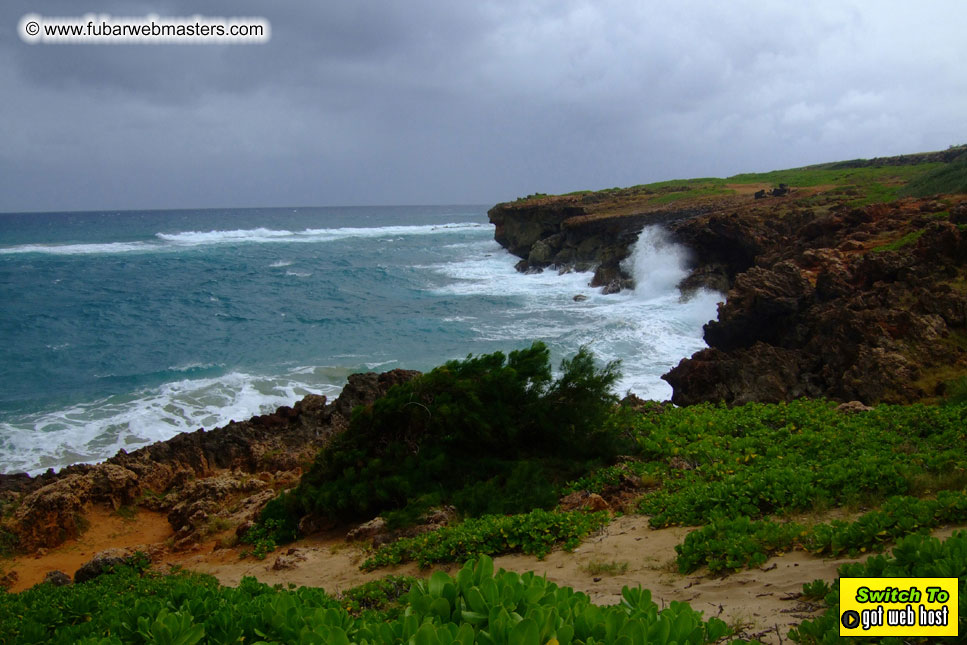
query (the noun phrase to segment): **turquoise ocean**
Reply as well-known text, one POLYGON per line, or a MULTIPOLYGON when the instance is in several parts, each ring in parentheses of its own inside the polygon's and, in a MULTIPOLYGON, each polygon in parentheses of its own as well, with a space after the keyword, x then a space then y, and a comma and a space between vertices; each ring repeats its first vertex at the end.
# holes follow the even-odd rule
POLYGON ((0 473, 37 472, 78 462, 95 462, 186 431, 215 427, 291 404, 310 392, 336 396, 350 373, 401 368, 426 370, 447 360, 499 350, 507 352, 541 339, 550 346, 555 364, 588 344, 600 361, 623 360, 620 395, 631 390, 644 398, 667 399, 672 391, 658 376, 703 346, 702 325, 715 316, 719 294, 701 293, 684 302, 674 286, 684 274, 685 255, 655 230, 645 230, 627 264, 638 280, 637 290, 606 296, 589 287, 590 274, 547 272, 524 275, 513 270, 517 260, 494 241, 485 206, 400 206, 0 214, 0 473))

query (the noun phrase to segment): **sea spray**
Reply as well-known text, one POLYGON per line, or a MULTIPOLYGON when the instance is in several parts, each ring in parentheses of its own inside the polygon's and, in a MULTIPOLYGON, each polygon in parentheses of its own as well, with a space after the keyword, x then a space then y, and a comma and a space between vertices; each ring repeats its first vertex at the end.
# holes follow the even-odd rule
POLYGON ((687 276, 688 250, 684 247, 670 241, 666 232, 661 227, 653 226, 642 230, 638 239, 633 246, 629 257, 625 262, 623 268, 633 276, 635 283, 634 291, 638 298, 647 299, 663 298, 676 293, 680 282, 687 276))

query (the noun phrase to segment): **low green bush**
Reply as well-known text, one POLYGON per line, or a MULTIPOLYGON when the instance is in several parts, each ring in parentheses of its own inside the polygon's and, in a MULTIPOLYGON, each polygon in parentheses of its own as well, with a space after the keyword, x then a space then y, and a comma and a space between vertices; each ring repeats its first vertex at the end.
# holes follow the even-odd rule
POLYGON ((660 611, 647 590, 624 588, 620 604, 604 607, 591 604, 588 596, 529 573, 494 572, 493 562, 484 555, 464 566, 454 577, 438 571, 427 580, 390 579, 335 599, 320 589, 271 587, 245 577, 237 588, 219 586, 213 577, 186 574, 140 575, 131 568, 65 588, 42 584, 18 594, 0 593, 0 636, 10 645, 153 643, 192 645, 199 643, 297 643, 317 645, 380 644, 385 643, 511 645, 556 642, 560 645, 604 644, 623 645, 686 643, 695 645, 718 642, 730 634, 727 625, 716 617, 706 620, 686 603, 673 602, 660 611), (399 607, 388 612, 381 610, 394 603, 393 596, 398 596, 399 607), (371 597, 379 610, 362 609, 371 597))
POLYGON ((675 547, 678 554, 676 562, 681 573, 689 573, 706 564, 711 572, 715 573, 762 565, 771 555, 788 549, 806 532, 806 528, 797 523, 753 522, 746 516, 734 518, 717 518, 704 527, 688 534, 682 544, 675 547))
POLYGON ((273 535, 277 543, 293 538, 299 517, 308 514, 350 522, 386 513, 395 525, 411 522, 432 505, 453 503, 464 516, 526 512, 536 508, 553 508, 562 484, 606 462, 633 444, 608 421, 618 400, 611 390, 619 375, 617 362, 597 368, 587 348, 561 363, 561 377, 552 380, 548 347, 539 342, 505 356, 502 352, 450 362, 388 391, 384 397, 354 411, 349 428, 322 451, 295 490, 270 502, 260 517, 262 528, 274 521, 278 530, 273 535))
POLYGON ((678 568, 684 574, 706 565, 714 573, 762 565, 769 556, 779 552, 799 548, 821 555, 839 556, 844 554, 853 557, 865 553, 882 550, 888 543, 911 534, 947 524, 967 521, 967 491, 940 491, 934 499, 922 499, 906 496, 891 497, 879 508, 868 512, 853 521, 836 520, 807 527, 794 522, 752 521, 747 517, 729 518, 723 517, 715 518, 705 526, 688 534, 681 545, 676 546, 678 568))
POLYGON ((480 555, 497 555, 514 552, 537 555, 541 559, 557 544, 569 551, 578 546, 582 538, 604 526, 611 519, 608 512, 585 513, 580 511, 558 512, 535 510, 530 513, 510 516, 490 515, 471 519, 418 536, 398 540, 381 547, 362 564, 364 571, 411 561, 417 562, 423 567, 442 562, 461 562, 480 555))

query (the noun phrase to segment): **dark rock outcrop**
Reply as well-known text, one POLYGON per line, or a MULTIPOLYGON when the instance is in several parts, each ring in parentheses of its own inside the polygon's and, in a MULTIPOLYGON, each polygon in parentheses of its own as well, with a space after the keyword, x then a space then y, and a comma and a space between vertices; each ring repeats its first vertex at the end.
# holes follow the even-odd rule
POLYGON ((45 576, 43 582, 55 586, 67 586, 73 583, 69 575, 59 570, 55 570, 53 571, 49 571, 45 576))
MULTIPOLYGON (((834 205, 823 211, 795 210, 700 217, 673 226, 674 237, 694 249, 697 255, 734 275, 726 303, 719 308, 718 319, 705 325, 705 339, 709 347, 684 360, 663 377, 674 387, 673 402, 683 405, 707 401, 743 402, 788 400, 803 396, 820 396, 864 403, 917 401, 937 394, 950 374, 967 372, 967 287, 967 233, 946 218, 925 215, 937 211, 931 200, 908 200, 859 208, 834 205)), ((950 212, 960 212, 959 196, 950 212)))
POLYGON ((116 568, 131 564, 135 561, 136 556, 126 551, 118 549, 110 549, 96 554, 93 558, 81 566, 75 573, 73 577, 74 583, 79 584, 86 582, 111 571, 116 568))

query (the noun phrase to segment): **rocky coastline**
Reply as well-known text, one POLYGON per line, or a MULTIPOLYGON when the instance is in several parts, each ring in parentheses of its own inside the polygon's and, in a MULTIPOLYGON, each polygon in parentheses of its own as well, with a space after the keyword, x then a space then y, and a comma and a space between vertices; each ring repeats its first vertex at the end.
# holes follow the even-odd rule
MULTIPOLYGON (((591 283, 611 292, 634 286, 621 265, 644 226, 661 225, 672 240, 692 250, 691 274, 679 285, 685 298, 692 289, 711 288, 727 294, 716 319, 703 328, 708 348, 686 358, 662 377, 673 386, 673 404, 775 402, 804 397, 823 397, 838 401, 907 403, 942 398, 955 380, 967 374, 967 193, 909 197, 882 203, 856 204, 857 193, 821 186, 795 186, 767 200, 754 197, 764 184, 731 185, 722 193, 664 202, 664 196, 694 189, 693 185, 532 198, 495 206, 490 211, 497 241, 521 259, 518 270, 594 271, 591 283), (660 202, 640 209, 641 198, 660 202)), ((86 513, 94 506, 113 508, 138 507, 165 514, 172 531, 169 550, 187 551, 216 533, 242 535, 267 501, 296 484, 321 447, 347 427, 353 407, 372 403, 393 385, 413 378, 418 372, 397 370, 352 375, 336 401, 312 394, 290 407, 211 430, 182 434, 95 465, 76 465, 38 475, 0 475, 0 539, 24 553, 41 553, 83 533, 86 513)))
POLYGON ((292 406, 279 407, 276 412, 208 431, 201 429, 127 453, 123 451, 97 465, 75 465, 33 477, 26 474, 0 475, 0 502, 3 512, 3 532, 14 539, 16 550, 28 553, 46 550, 78 536, 85 528, 84 514, 94 505, 106 506, 116 511, 128 507, 141 507, 166 514, 174 534, 170 549, 187 550, 217 530, 244 531, 264 505, 279 490, 297 485, 303 469, 333 435, 346 429, 354 406, 370 404, 395 384, 411 380, 418 372, 398 369, 389 372, 352 374, 337 399, 331 402, 321 395, 309 395, 292 406))
MULTIPOLYGON (((520 259, 518 271, 594 271, 589 283, 609 294, 634 285, 621 265, 644 226, 661 225, 673 240, 691 250, 693 262, 688 277, 679 285, 684 298, 696 288, 710 288, 726 294, 717 317, 703 328, 708 348, 688 357, 662 377, 673 386, 672 402, 682 406, 706 401, 731 403, 787 401, 801 397, 824 397, 838 401, 905 403, 936 400, 967 373, 967 196, 962 193, 900 198, 883 203, 865 199, 862 188, 818 185, 786 187, 765 200, 767 183, 730 184, 728 194, 689 198, 689 186, 674 187, 684 198, 667 205, 649 206, 655 199, 646 188, 525 199, 497 205, 489 211, 497 241, 520 259)), ((949 161, 964 152, 958 148, 947 152, 838 163, 837 169, 880 168, 949 161)))

